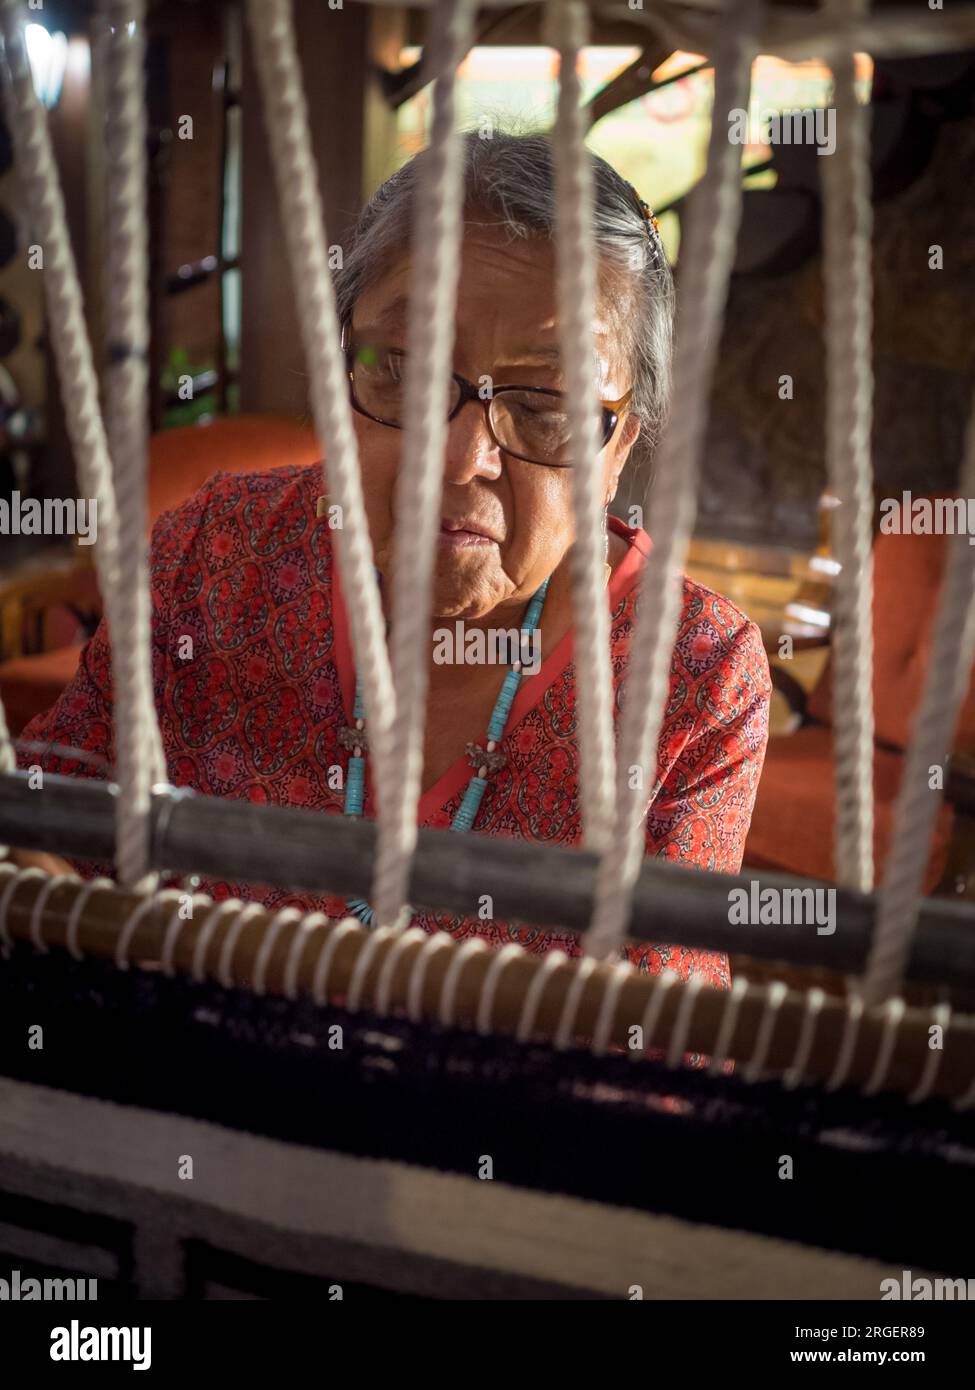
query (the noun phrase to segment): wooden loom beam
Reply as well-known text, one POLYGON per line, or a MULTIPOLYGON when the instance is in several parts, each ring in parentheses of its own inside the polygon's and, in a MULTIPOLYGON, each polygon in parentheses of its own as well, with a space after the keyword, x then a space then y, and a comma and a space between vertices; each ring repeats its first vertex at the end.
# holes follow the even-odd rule
MULTIPOLYGON (((633 896, 629 940, 660 941, 856 975, 863 970, 874 926, 874 896, 762 870, 741 877, 676 866, 649 857, 642 865, 633 896), (779 893, 806 889, 835 891, 836 931, 820 935, 815 925, 730 921, 728 892, 752 880, 779 893)), ((310 811, 170 790, 152 796, 152 868, 283 887, 295 892, 367 897, 371 889, 377 830, 375 823, 310 811)), ((594 852, 481 835, 459 836, 447 830, 420 829, 408 890, 411 904, 476 917, 483 895, 491 895, 494 918, 538 925, 542 931, 584 931, 590 921, 597 860, 594 852)), ((106 863, 115 859, 115 788, 105 781, 43 774, 43 788, 32 788, 26 772, 0 775, 0 843, 106 863)), ((921 904, 905 978, 919 983, 975 990, 975 910, 947 899, 926 899, 921 904)))
MULTIPOLYGON (((372 1008, 385 973, 388 1011, 406 1013, 409 986, 418 951, 428 948, 417 1016, 436 1020, 446 974, 466 945, 445 934, 435 940, 420 931, 399 943, 356 924, 316 923, 306 918, 283 925, 263 966, 262 992, 285 995, 285 970, 298 932, 305 936, 295 976, 296 993, 314 995, 315 972, 325 944, 340 930, 330 965, 325 1001, 345 1003, 360 955, 371 941, 374 953, 361 982, 359 1007, 372 1008), (385 968, 394 948, 399 952, 390 974, 385 968)), ((489 1019, 480 1019, 485 1031, 514 1035, 531 985, 546 967, 550 972, 539 1000, 531 1036, 555 1041, 571 993, 577 993, 574 1021, 561 1045, 586 1045, 594 1035, 614 965, 567 958, 557 969, 546 964, 552 958, 513 951, 499 976, 489 1019)), ((70 915, 86 885, 70 879, 52 885, 45 875, 21 877, 9 895, 4 925, 11 939, 65 949, 70 915), (43 890, 46 895, 32 938, 33 908, 43 890)), ((252 905, 227 961, 222 958, 238 913, 224 912, 199 964, 206 976, 253 989, 258 960, 274 912, 252 905)), ((143 898, 113 887, 91 892, 78 921, 76 943, 82 954, 109 960, 116 956, 121 932, 143 898)), ((918 1085, 932 1057, 928 1034, 935 1020, 930 1011, 907 1008, 898 1024, 882 1088, 910 1094, 918 1085)), ((931 1095, 959 1098, 968 1091, 975 1076, 975 1016, 953 1016, 946 1026, 931 1095)), ((801 1072, 805 1081, 821 1083, 832 1077, 847 1026, 846 1001, 824 997, 813 1040, 801 1072)), ((795 1061, 807 1008, 806 995, 786 990, 768 1033, 763 1074, 785 1073, 795 1061)), ((648 1006, 662 979, 630 970, 619 992, 607 1041, 619 1048, 630 1049, 633 1026, 642 1026, 648 1006)), ((177 913, 179 902, 158 898, 142 915, 128 943, 126 958, 145 968, 158 968, 169 929, 177 913)), ((497 967, 498 953, 483 949, 469 952, 456 982, 452 1021, 461 1026, 477 1026, 487 971, 497 967)), ((767 988, 750 987, 743 993, 736 1022, 723 1051, 746 1068, 768 1019, 767 988)), ((679 1051, 713 1054, 728 1001, 726 992, 700 988, 679 1051)), ((846 1074, 849 1084, 863 1085, 873 1077, 887 1022, 883 1007, 864 1012, 846 1074)), ((673 1037, 678 1016, 687 1009, 691 987, 674 980, 664 989, 657 1027, 642 1045, 666 1049, 673 1037)), ((181 923, 170 958, 176 971, 190 972, 208 909, 197 906, 194 917, 181 923)), ((10 878, 0 873, 0 891, 10 878)))

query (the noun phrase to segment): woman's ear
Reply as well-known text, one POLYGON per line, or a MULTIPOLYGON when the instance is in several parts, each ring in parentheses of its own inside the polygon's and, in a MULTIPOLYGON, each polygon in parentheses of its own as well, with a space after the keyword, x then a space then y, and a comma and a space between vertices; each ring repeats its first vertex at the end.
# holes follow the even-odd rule
POLYGON ((625 416, 619 439, 613 454, 611 468, 607 481, 608 489, 605 505, 610 505, 614 499, 618 488, 620 477, 634 445, 639 437, 641 428, 641 419, 637 413, 631 411, 625 416))
POLYGON ((626 416, 623 423, 623 429, 621 435, 620 447, 628 452, 635 443, 640 434, 641 422, 640 417, 635 411, 631 411, 626 416))

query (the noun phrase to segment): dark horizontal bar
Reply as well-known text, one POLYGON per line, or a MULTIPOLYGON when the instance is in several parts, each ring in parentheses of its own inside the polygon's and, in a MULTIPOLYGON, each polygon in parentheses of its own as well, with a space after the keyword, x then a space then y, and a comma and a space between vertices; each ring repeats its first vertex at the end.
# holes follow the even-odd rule
MULTIPOLYGON (((335 815, 197 795, 180 788, 153 792, 151 861, 153 869, 285 887, 297 892, 369 896, 377 835, 375 824, 335 815)), ((683 868, 650 858, 645 861, 636 886, 628 935, 631 940, 692 946, 847 973, 860 973, 866 960, 875 914, 875 896, 835 887, 836 933, 820 935, 815 925, 740 924, 729 921, 729 891, 757 881, 762 889, 824 888, 830 885, 765 872, 736 876, 683 868)), ((420 829, 409 890, 411 904, 475 917, 483 894, 492 897, 492 916, 539 926, 544 931, 584 932, 589 922, 597 857, 593 852, 443 830, 420 829)), ((101 780, 44 775, 43 789, 31 789, 24 771, 0 776, 0 842, 99 863, 114 860, 116 787, 101 780)), ((943 899, 927 899, 922 903, 906 976, 916 982, 975 987, 975 908, 943 899)))
POLYGON ((619 73, 591 97, 583 109, 592 124, 633 101, 656 92, 713 67, 713 63, 706 60, 654 82, 649 71, 658 66, 648 55, 647 50, 643 50, 639 57, 626 69, 619 73))
POLYGON ((210 255, 196 262, 182 265, 177 272, 166 277, 165 292, 170 295, 175 295, 207 282, 216 276, 240 267, 240 257, 226 258, 210 255))

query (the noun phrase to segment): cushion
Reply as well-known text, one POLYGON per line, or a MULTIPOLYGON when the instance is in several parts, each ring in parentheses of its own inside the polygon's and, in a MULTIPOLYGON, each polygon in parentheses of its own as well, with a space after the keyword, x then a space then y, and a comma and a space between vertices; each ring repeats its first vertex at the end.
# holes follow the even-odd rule
MULTIPOLYGON (((744 866, 770 868, 820 880, 835 881, 833 840, 836 812, 833 733, 828 728, 808 725, 793 735, 770 740, 744 854, 744 866)), ((876 748, 874 760, 874 836, 875 876, 879 882, 892 836, 895 803, 905 760, 901 754, 876 748)), ((952 808, 942 801, 935 826, 924 891, 930 894, 944 872, 953 820, 952 808)))
MULTIPOLYGON (((909 745, 913 714, 920 703, 924 677, 930 659, 932 630, 937 609, 947 548, 945 536, 878 534, 874 546, 874 703, 876 740, 902 750, 909 745)), ((831 692, 832 657, 806 708, 810 718, 825 724, 832 724, 831 692)), ((952 748, 975 751, 975 685, 972 681, 961 714, 952 748)))
POLYGON ((82 646, 76 645, 59 648, 51 651, 14 658, 0 664, 0 690, 11 734, 16 737, 35 715, 48 709, 56 702, 64 688, 75 675, 82 646))
POLYGON ((149 519, 152 523, 164 512, 174 508, 199 489, 208 478, 217 472, 258 472, 287 465, 308 465, 321 459, 321 451, 313 428, 279 417, 261 415, 243 415, 224 418, 202 425, 180 427, 155 434, 150 441, 149 519))

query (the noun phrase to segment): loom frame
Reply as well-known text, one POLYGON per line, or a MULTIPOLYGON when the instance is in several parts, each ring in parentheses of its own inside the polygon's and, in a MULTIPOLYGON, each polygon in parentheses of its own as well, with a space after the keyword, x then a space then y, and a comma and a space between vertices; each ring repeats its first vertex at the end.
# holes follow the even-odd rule
MULTIPOLYGON (((322 818, 317 812, 195 795, 184 788, 154 788, 151 806, 151 868, 172 873, 215 876, 312 892, 358 896, 369 890, 377 837, 374 823, 341 817, 322 818)), ((755 882, 774 889, 834 889, 816 881, 756 870, 739 874, 707 873, 647 858, 640 871, 626 938, 634 943, 657 940, 851 974, 861 972, 871 941, 877 896, 836 886, 837 934, 819 935, 814 925, 732 924, 728 919, 728 892, 755 882)), ((595 851, 527 843, 490 837, 462 837, 445 830, 420 829, 410 882, 410 902, 434 909, 476 916, 481 895, 491 893, 497 918, 519 920, 548 932, 567 929, 582 934, 588 923, 598 856, 595 851)), ((102 862, 114 861, 116 788, 113 783, 44 774, 44 795, 31 789, 29 772, 0 775, 0 842, 102 862)), ((975 989, 975 906, 929 897, 922 905, 905 976, 913 982, 975 989)))

